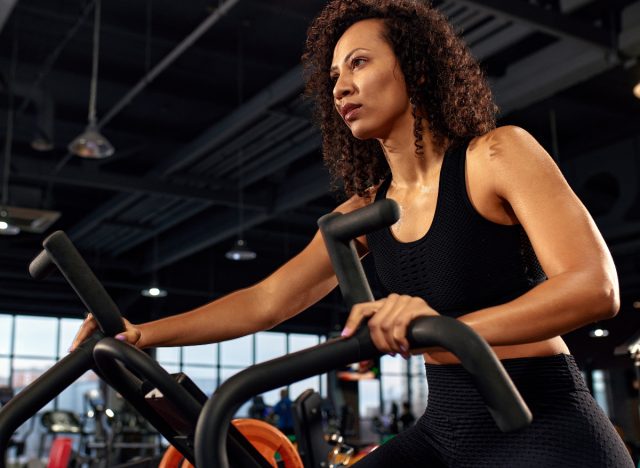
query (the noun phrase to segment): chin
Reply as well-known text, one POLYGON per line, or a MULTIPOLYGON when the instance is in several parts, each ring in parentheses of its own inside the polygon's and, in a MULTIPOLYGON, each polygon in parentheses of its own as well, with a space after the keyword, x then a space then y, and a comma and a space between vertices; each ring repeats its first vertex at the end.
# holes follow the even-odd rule
POLYGON ((356 121, 356 125, 352 125, 350 128, 351 133, 356 139, 363 140, 367 140, 371 139, 376 138, 376 132, 369 128, 363 128, 363 126, 359 126, 356 121))

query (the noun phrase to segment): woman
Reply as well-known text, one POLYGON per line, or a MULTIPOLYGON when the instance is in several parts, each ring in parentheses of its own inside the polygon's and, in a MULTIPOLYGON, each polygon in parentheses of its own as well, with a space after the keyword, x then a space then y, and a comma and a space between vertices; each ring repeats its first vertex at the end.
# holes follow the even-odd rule
MULTIPOLYGON (((325 161, 351 198, 336 209, 346 213, 382 198, 394 198, 401 207, 401 218, 393 227, 356 240, 361 254, 373 253, 378 277, 391 294, 379 300, 354 306, 342 334, 349 337, 365 316, 378 349, 407 357, 406 325, 417 316, 447 314, 467 323, 490 343, 533 411, 534 423, 518 433, 503 434, 495 427, 465 371, 448 352, 438 349, 424 350, 430 391, 427 411, 414 426, 361 461, 361 466, 576 466, 613 467, 632 466, 628 453, 589 393, 560 335, 589 323, 614 316, 619 308, 618 281, 610 254, 587 211, 573 193, 552 160, 528 133, 515 127, 495 128, 495 106, 477 63, 437 10, 415 1, 336 0, 330 3, 310 26, 304 58, 307 92, 316 102, 316 116, 322 130, 325 161)), ((308 247, 262 282, 183 314, 136 326, 127 322, 125 332, 117 337, 141 347, 186 345, 225 340, 272 327, 312 305, 337 285, 322 239, 317 233, 308 247), (238 322, 236 311, 243 310, 243 320, 238 322)), ((73 347, 96 329, 91 316, 84 322, 73 347)))

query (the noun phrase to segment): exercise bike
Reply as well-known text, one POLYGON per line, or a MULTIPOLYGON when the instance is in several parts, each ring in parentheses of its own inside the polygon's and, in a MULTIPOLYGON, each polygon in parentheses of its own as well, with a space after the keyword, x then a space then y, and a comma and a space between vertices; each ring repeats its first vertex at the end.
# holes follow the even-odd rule
MULTIPOLYGON (((58 230, 43 241, 44 250, 34 259, 29 268, 31 275, 38 279, 44 278, 57 268, 76 292, 88 310, 93 313, 101 330, 85 341, 75 350, 63 358, 3 406, 0 410, 0 468, 6 468, 6 452, 14 433, 20 426, 87 371, 92 370, 133 405, 154 428, 191 463, 195 462, 193 439, 197 418, 207 397, 183 373, 172 377, 145 353, 127 344, 111 338, 124 330, 124 325, 117 307, 65 234, 58 230), (112 371, 103 373, 102 366, 112 371)), ((273 466, 242 434, 233 424, 229 429, 229 450, 234 460, 234 467, 256 467, 267 468, 273 466)), ((69 446, 61 444, 60 449, 54 452, 56 466, 65 467, 72 457, 69 446)), ((150 459, 123 464, 122 467, 149 466, 150 459)), ((301 462, 297 464, 288 465, 294 468, 302 466, 301 462)))
MULTIPOLYGON (((347 339, 341 338, 264 363, 253 366, 233 376, 222 384, 205 405, 197 423, 195 438, 196 466, 226 468, 230 466, 225 444, 229 420, 238 408, 253 395, 355 362, 380 357, 382 353, 374 347, 367 326, 362 326, 355 335, 347 339)), ((453 352, 472 376, 497 426, 503 431, 519 430, 531 422, 531 414, 503 367, 487 343, 469 327, 457 320, 442 316, 417 318, 407 327, 407 335, 412 350, 437 345, 453 352)), ((392 224, 398 219, 398 207, 392 200, 385 200, 347 214, 331 213, 322 217, 318 222, 336 274, 343 297, 349 307, 357 303, 374 300, 352 239, 392 224)), ((322 461, 308 466, 328 466, 322 461)))
MULTIPOLYGON (((101 330, 60 361, 0 410, 0 468, 5 468, 4 456, 8 441, 16 428, 90 368, 126 398, 168 440, 180 455, 180 459, 164 466, 187 466, 196 462, 199 467, 274 467, 229 421, 239 406, 252 396, 346 364, 380 355, 373 345, 365 326, 353 338, 333 340, 322 345, 252 367, 232 377, 209 400, 184 374, 174 378, 147 355, 134 347, 111 338, 123 330, 122 319, 115 305, 63 232, 56 232, 43 241, 44 250, 29 267, 33 277, 43 278, 57 266, 98 322, 101 330)), ((499 427, 504 430, 513 430, 529 423, 531 415, 488 345, 469 328, 455 320, 443 317, 416 320, 408 329, 412 347, 440 345, 454 352, 473 375, 499 427)), ((391 224, 397 216, 397 209, 391 203, 381 202, 348 215, 331 214, 321 219, 320 224, 345 298, 350 305, 371 298, 363 273, 350 239, 362 233, 391 224)), ((285 461, 285 467, 300 466, 292 453, 285 461)), ((289 455, 285 449, 279 449, 281 454, 289 455)))

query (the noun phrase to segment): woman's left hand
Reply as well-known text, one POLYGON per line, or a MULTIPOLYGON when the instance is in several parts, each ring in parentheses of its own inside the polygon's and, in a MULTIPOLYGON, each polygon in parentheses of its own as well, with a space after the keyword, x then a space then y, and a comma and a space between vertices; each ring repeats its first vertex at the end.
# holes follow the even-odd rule
POLYGON ((373 342, 379 350, 394 355, 399 352, 406 359, 409 355, 409 345, 406 335, 406 330, 409 323, 414 319, 421 316, 433 316, 440 315, 421 298, 405 295, 391 294, 387 297, 376 301, 357 304, 353 307, 341 335, 345 337, 351 336, 365 318, 370 318, 368 325, 373 342))

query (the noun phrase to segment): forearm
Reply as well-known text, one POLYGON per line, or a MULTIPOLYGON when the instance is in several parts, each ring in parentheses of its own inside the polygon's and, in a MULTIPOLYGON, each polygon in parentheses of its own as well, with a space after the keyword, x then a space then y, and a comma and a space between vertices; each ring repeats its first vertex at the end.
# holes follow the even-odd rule
POLYGON ((615 279, 600 276, 587 272, 569 272, 557 275, 538 285, 523 295, 507 303, 473 312, 461 317, 460 320, 470 326, 492 346, 512 345, 537 342, 567 333, 590 323, 612 317, 617 312, 619 305, 618 289, 615 279))
POLYGON ((246 288, 187 312, 139 325, 141 336, 139 347, 144 348, 166 346, 194 345, 222 341, 253 333, 269 328, 273 325, 270 319, 270 314, 266 304, 262 303, 255 288, 246 288))
POLYGON ((193 345, 228 340, 271 328, 284 321, 315 303, 323 297, 336 286, 337 281, 329 269, 324 278, 320 277, 309 278, 301 271, 285 271, 281 270, 254 286, 240 290, 190 311, 155 321, 139 325, 141 337, 137 347, 146 348, 151 347, 193 345), (286 283, 283 278, 288 278, 286 283))

